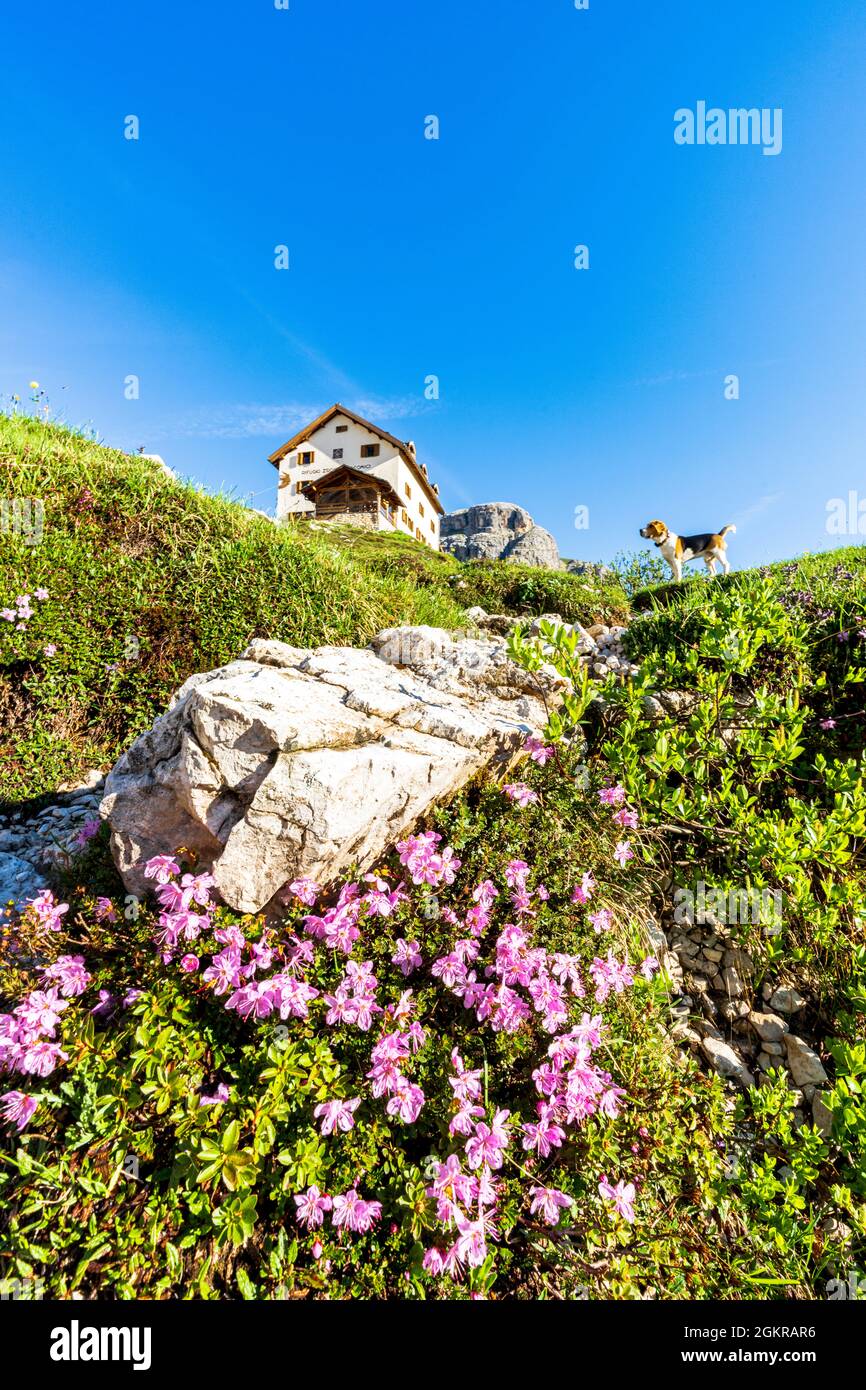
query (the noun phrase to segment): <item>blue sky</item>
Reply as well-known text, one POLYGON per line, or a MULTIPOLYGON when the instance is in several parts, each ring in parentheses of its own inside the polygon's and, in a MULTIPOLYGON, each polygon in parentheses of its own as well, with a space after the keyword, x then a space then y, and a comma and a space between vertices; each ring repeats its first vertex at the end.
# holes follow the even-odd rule
POLYGON ((827 500, 866 486, 864 463, 866 242, 866 7, 847 0, 734 0, 720 7, 679 0, 592 0, 586 12, 563 0, 291 0, 287 12, 264 0, 86 6, 51 1, 4 16, 4 97, 0 111, 0 393, 20 392, 35 377, 71 424, 92 423, 108 444, 159 453, 182 474, 273 507, 276 478, 266 456, 308 418, 339 399, 416 443, 449 508, 487 499, 519 502, 556 535, 563 555, 597 559, 642 546, 637 527, 656 515, 682 533, 737 523, 730 556, 740 566, 839 543, 826 530, 827 500), (673 112, 697 104, 783 109, 783 151, 773 158, 754 146, 677 146, 673 112), (575 245, 589 245, 590 270, 574 269, 575 245), (290 270, 274 269, 274 246, 289 246, 290 270), (424 139, 425 116, 439 116, 440 140, 424 139), (124 139, 124 118, 139 116, 140 139, 124 139), (574 529, 575 506, 589 507, 589 530, 574 529), (140 378, 140 399, 124 399, 126 376, 140 378), (740 399, 724 399, 727 375, 739 376, 740 399), (440 400, 424 399, 427 376, 439 377, 440 400))

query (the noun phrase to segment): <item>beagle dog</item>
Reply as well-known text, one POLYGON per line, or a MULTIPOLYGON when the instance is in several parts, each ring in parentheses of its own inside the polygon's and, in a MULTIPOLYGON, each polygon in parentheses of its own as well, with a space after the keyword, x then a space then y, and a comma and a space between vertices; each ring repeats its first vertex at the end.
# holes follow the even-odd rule
POLYGON ((725 525, 719 533, 708 533, 682 537, 673 532, 660 520, 651 520, 638 532, 642 537, 653 541, 669 566, 676 581, 681 581, 683 564, 693 559, 702 558, 710 575, 715 575, 717 561, 722 567, 726 575, 730 572, 730 566, 727 558, 725 537, 727 533, 736 533, 735 525, 725 525))

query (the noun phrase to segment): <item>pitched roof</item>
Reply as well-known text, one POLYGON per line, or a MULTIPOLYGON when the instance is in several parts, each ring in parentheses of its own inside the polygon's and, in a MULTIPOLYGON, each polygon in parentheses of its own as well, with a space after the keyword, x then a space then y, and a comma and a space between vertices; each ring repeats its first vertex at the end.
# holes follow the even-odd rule
POLYGON ((282 459, 295 448, 306 441, 320 428, 326 424, 336 415, 342 415, 395 447, 429 495, 431 501, 437 510, 444 515, 444 508, 436 491, 421 467, 415 455, 407 444, 340 403, 335 403, 307 426, 298 432, 287 442, 269 456, 269 461, 277 468, 282 459))
POLYGON ((308 480, 300 485, 301 494, 307 495, 308 491, 314 493, 322 486, 326 484, 332 484, 337 477, 344 474, 353 480, 357 480, 368 485, 372 484, 382 492, 395 505, 401 505, 401 499, 388 481, 377 474, 356 469, 344 464, 338 464, 334 468, 319 476, 308 480))

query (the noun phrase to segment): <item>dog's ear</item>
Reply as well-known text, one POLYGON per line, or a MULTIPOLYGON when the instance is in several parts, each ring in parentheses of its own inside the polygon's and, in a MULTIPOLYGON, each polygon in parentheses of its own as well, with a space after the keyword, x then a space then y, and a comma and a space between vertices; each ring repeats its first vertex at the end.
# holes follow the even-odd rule
POLYGON ((653 538, 660 538, 668 533, 668 529, 664 523, 656 519, 649 522, 646 528, 653 538))

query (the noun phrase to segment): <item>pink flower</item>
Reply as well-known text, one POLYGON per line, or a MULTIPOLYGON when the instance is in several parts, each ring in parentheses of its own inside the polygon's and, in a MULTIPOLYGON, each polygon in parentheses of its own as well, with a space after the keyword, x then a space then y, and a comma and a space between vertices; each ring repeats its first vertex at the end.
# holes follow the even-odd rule
POLYGON ((455 1247, 458 1259, 465 1262, 471 1267, 477 1267, 484 1263, 487 1255, 486 1232, 484 1219, 480 1218, 474 1221, 462 1217, 457 1220, 459 1237, 455 1247))
POLYGON ((484 1164, 493 1169, 501 1168, 503 1161, 503 1151, 509 1143, 509 1138, 504 1128, 504 1121, 508 1115, 508 1111, 499 1111, 490 1127, 482 1121, 475 1125, 474 1133, 467 1141, 465 1148, 468 1166, 474 1170, 484 1164))
POLYGON ((37 600, 42 601, 49 599, 49 593, 47 589, 41 587, 34 590, 34 596, 37 600))
POLYGON ((293 1198, 297 1208, 297 1220, 308 1229, 318 1228, 323 1224, 324 1213, 332 1209, 332 1201, 330 1197, 322 1193, 317 1185, 313 1184, 308 1187, 304 1193, 295 1194, 293 1198))
POLYGON ((623 808, 616 812, 612 818, 613 823, 625 829, 636 829, 639 822, 638 814, 634 811, 623 808))
POLYGON ((308 906, 315 906, 320 889, 319 885, 313 880, 307 877, 301 877, 290 882, 288 891, 300 902, 308 906))
POLYGON ((408 868, 413 883, 436 887, 443 883, 452 884, 460 867, 461 861, 455 858, 450 846, 440 851, 438 847, 442 838, 437 832, 427 831, 397 843, 397 849, 401 864, 408 868))
MULTIPOLYGON (((527 1151, 534 1150, 540 1158, 548 1157, 553 1147, 561 1146, 565 1138, 565 1131, 551 1119, 549 1115, 542 1115, 538 1123, 528 1123, 521 1126, 523 1135, 522 1146, 527 1151)), ((539 1110, 545 1109, 540 1105, 539 1110)))
POLYGON ((62 929, 61 917, 69 911, 69 905, 65 903, 58 903, 50 889, 45 889, 27 904, 36 914, 43 929, 58 932, 62 929))
POLYGON ((635 857, 629 841, 627 840, 618 842, 615 848, 613 856, 620 866, 625 867, 626 863, 635 857))
POLYGON ((3 1118, 9 1124, 14 1123, 19 1131, 23 1130, 29 1122, 38 1107, 38 1099, 16 1090, 11 1090, 0 1096, 0 1102, 3 1106, 3 1118))
POLYGON ((398 966, 404 976, 407 976, 423 964, 418 940, 407 941, 401 937, 397 939, 396 944, 397 949, 391 958, 391 962, 398 966))
POLYGON ((594 931, 598 934, 611 929, 613 924, 613 915, 610 909, 603 908, 589 915, 588 921, 593 925, 594 931))
POLYGON ((87 819, 75 837, 74 842, 77 847, 82 848, 98 833, 101 826, 101 820, 97 817, 87 819))
POLYGON ((48 657, 53 657, 57 651, 57 646, 53 643, 48 643, 44 648, 44 654, 48 657))
POLYGON ((632 1224, 636 1219, 633 1205, 636 1193, 635 1186, 622 1180, 613 1186, 603 1177, 599 1184, 599 1192, 604 1200, 612 1203, 616 1212, 632 1224))
POLYGON ((612 951, 608 951, 607 959, 595 958, 588 969, 596 985, 595 998, 598 1003, 603 1003, 611 993, 621 993, 634 982, 634 972, 628 962, 619 963, 614 956, 612 951))
POLYGON ((168 883, 172 876, 179 873, 179 865, 172 856, 164 855, 157 855, 147 861, 144 870, 144 877, 148 879, 155 879, 157 884, 164 885, 168 883))
POLYGON ((425 1102, 425 1097, 421 1088, 415 1084, 409 1082, 401 1074, 400 1081, 388 1102, 386 1108, 388 1114, 400 1119, 404 1124, 410 1124, 416 1121, 425 1102))
POLYGON ((624 802, 626 794, 624 789, 621 785, 618 784, 600 789, 598 793, 599 801, 604 805, 620 805, 624 802))
POLYGON ((554 753, 553 747, 544 745, 542 741, 534 736, 530 736, 525 740, 524 747, 525 751, 529 753, 531 759, 543 767, 549 759, 553 757, 554 753))
POLYGON ((431 1247, 425 1253, 422 1263, 422 1267, 425 1272, 434 1276, 439 1276, 443 1274, 445 1269, 445 1262, 443 1252, 436 1247, 431 1247))
POLYGON ((218 1104, 222 1104, 229 1100, 230 1096, 230 1088, 224 1083, 218 1083, 216 1091, 212 1096, 201 1095, 199 1102, 200 1107, 218 1104))
POLYGON ((57 980, 61 994, 67 998, 82 994, 90 981, 91 976, 84 966, 84 956, 62 955, 53 964, 43 968, 42 973, 44 979, 48 980, 52 979, 57 980))
POLYGON ((503 786, 503 791, 510 799, 518 804, 521 808, 525 808, 529 805, 537 802, 539 798, 536 792, 528 787, 525 783, 512 783, 503 786))
POLYGON ((381 1203, 374 1201, 367 1201, 361 1198, 357 1190, 353 1188, 341 1195, 335 1196, 333 1200, 333 1223, 335 1227, 343 1227, 356 1232, 363 1233, 370 1230, 373 1224, 381 1215, 381 1203))
POLYGON ((186 973, 195 973, 199 968, 199 959, 195 954, 189 953, 183 956, 180 962, 180 969, 186 973))
POLYGON ((102 896, 97 899, 96 906, 94 910, 94 914, 97 920, 103 922, 113 923, 118 920, 117 913, 109 897, 102 896))
POLYGON ((584 904, 588 902, 596 887, 595 880, 590 872, 585 872, 582 876, 581 883, 575 887, 572 894, 571 901, 575 903, 584 904))
POLYGON ((58 1062, 68 1060, 68 1054, 62 1051, 59 1044, 47 1041, 35 1041, 25 1045, 20 1067, 22 1073, 47 1077, 54 1069, 58 1062))
POLYGON ((653 976, 659 969, 659 962, 655 956, 649 954, 641 963, 639 968, 641 973, 647 980, 651 980, 653 976))
POLYGON ((569 1207, 573 1204, 572 1199, 558 1189, 536 1186, 531 1189, 530 1194, 532 1199, 530 1209, 532 1214, 540 1212, 547 1225, 554 1226, 558 1224, 561 1209, 569 1207))
POLYGON ((336 1099, 319 1105, 314 1110, 315 1117, 321 1119, 321 1132, 323 1136, 331 1135, 337 1129, 347 1132, 353 1128, 355 1123, 353 1113, 360 1103, 360 1096, 349 1100, 336 1099))
POLYGON ((836 720, 832 718, 825 718, 820 721, 820 728, 823 730, 833 730, 836 726, 836 720))

